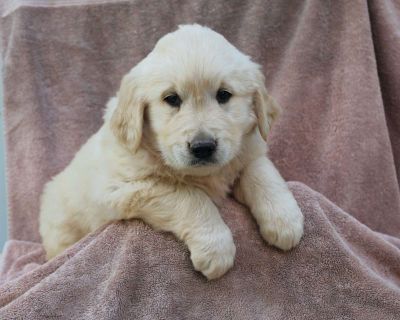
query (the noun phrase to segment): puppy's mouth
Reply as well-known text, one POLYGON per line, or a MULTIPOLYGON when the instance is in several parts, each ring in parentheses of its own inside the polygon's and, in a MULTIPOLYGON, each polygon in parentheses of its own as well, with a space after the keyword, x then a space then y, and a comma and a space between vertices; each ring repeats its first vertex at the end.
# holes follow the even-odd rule
POLYGON ((191 175, 208 175, 217 171, 227 163, 227 160, 222 151, 222 144, 216 147, 203 143, 199 145, 195 145, 195 147, 189 148, 188 145, 176 144, 172 146, 173 147, 163 154, 164 163, 181 173, 191 175))
POLYGON ((194 159, 190 161, 190 166, 193 167, 202 167, 207 166, 214 165, 218 164, 218 161, 214 158, 210 158, 208 159, 194 159))

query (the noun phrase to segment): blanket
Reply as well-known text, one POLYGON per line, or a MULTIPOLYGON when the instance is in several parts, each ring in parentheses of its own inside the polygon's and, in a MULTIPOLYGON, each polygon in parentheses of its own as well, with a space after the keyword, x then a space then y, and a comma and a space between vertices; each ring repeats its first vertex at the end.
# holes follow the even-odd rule
POLYGON ((170 1, 66 0, 7 0, 0 3, 7 169, 9 240, 4 247, 0 268, 0 319, 372 319, 398 319, 400 315, 400 81, 400 4, 394 0, 225 1, 221 0, 170 1), (248 210, 229 197, 221 205, 221 214, 233 233, 237 253, 234 268, 218 281, 208 281, 192 267, 186 247, 170 234, 154 231, 139 220, 111 223, 89 235, 57 257, 46 263, 38 231, 39 197, 45 182, 65 167, 82 144, 101 126, 104 104, 117 90, 122 76, 151 50, 158 38, 182 24, 195 22, 206 25, 225 35, 229 41, 262 65, 270 93, 284 109, 269 138, 270 157, 289 184, 305 216, 305 235, 298 247, 289 252, 282 252, 264 243, 248 210))

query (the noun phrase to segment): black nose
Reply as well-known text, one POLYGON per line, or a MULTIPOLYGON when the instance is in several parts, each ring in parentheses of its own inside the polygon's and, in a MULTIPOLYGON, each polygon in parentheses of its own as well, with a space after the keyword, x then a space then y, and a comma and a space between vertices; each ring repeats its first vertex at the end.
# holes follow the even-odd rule
POLYGON ((189 145, 190 152, 198 159, 206 159, 212 156, 216 149, 217 145, 216 141, 213 139, 197 139, 195 138, 189 145))

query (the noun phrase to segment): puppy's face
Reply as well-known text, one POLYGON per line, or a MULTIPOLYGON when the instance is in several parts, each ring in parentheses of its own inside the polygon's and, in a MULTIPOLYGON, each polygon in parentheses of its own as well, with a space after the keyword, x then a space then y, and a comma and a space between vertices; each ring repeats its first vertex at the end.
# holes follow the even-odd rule
POLYGON ((258 124, 261 135, 266 138, 270 123, 278 110, 276 106, 266 93, 263 82, 263 77, 257 65, 231 45, 225 38, 210 29, 195 25, 182 27, 160 39, 153 51, 124 77, 118 96, 118 106, 111 120, 111 125, 115 134, 134 151, 140 146, 145 120, 154 141, 152 145, 160 154, 167 165, 182 172, 197 175, 209 174, 228 163, 238 155, 244 135, 248 134, 258 124))

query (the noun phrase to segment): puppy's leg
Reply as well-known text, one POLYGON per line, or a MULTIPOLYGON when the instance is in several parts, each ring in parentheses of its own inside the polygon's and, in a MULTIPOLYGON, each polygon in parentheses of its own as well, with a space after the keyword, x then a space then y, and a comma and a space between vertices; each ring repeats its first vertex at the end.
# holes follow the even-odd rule
POLYGON ((220 277, 232 267, 236 251, 231 232, 222 219, 217 208, 207 195, 202 191, 198 189, 185 187, 180 189, 167 191, 158 189, 155 193, 159 196, 152 197, 140 205, 140 215, 139 217, 154 228, 174 233, 177 237, 185 242, 191 253, 191 259, 195 269, 201 272, 209 279, 214 279, 220 277))
POLYGON ((62 190, 57 183, 57 181, 52 181, 47 184, 42 195, 41 202, 40 217, 39 215, 40 226, 39 230, 42 238, 43 245, 46 251, 47 258, 50 259, 59 254, 79 240, 85 235, 78 223, 73 219, 74 211, 69 208, 63 196, 62 190))
POLYGON ((69 223, 53 225, 47 221, 41 224, 40 229, 43 245, 45 249, 47 259, 51 259, 62 252, 66 249, 71 246, 78 241, 83 237, 82 233, 78 232, 74 226, 68 225, 69 223))
POLYGON ((263 238, 269 243, 283 250, 288 250, 297 245, 303 233, 303 216, 293 196, 282 177, 269 159, 265 157, 261 157, 251 162, 244 170, 238 182, 234 189, 234 194, 237 200, 245 204, 249 207, 259 226, 263 238))

